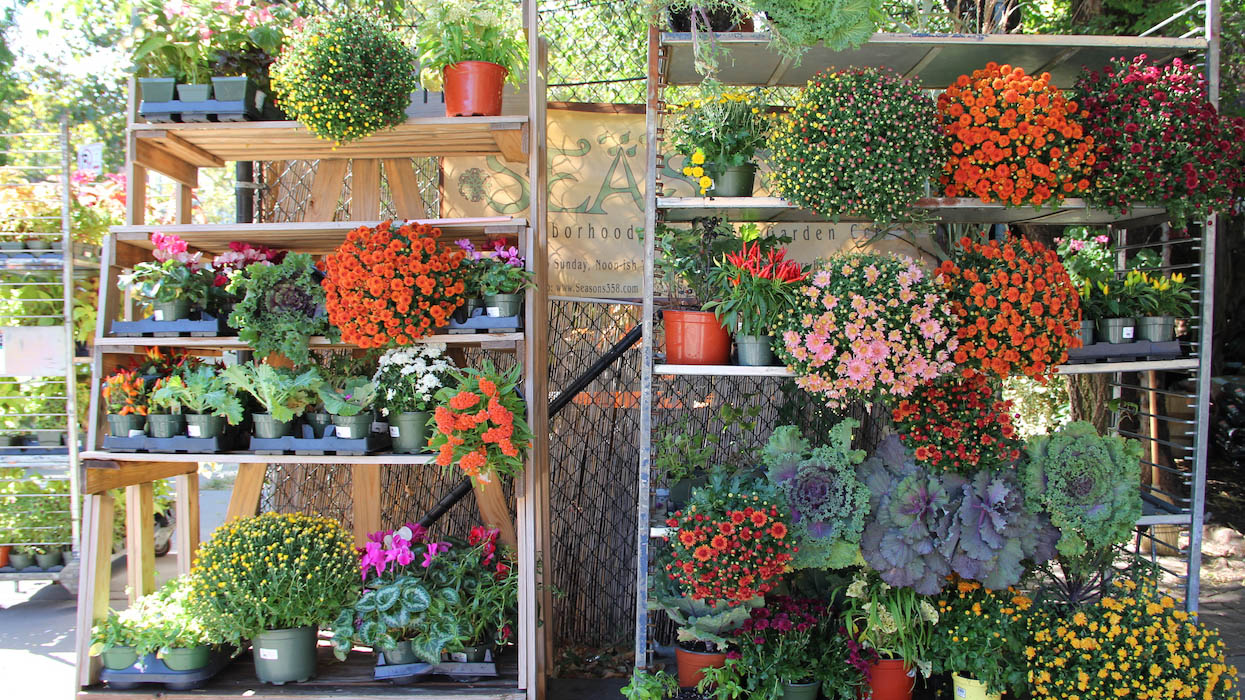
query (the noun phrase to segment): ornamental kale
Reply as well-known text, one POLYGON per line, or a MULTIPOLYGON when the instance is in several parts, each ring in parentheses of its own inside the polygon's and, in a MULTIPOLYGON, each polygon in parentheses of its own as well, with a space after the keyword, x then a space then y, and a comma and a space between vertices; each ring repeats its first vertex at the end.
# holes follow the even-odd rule
POLYGON ((1036 514, 1026 508, 1021 487, 1017 479, 1009 472, 998 473, 982 470, 963 486, 961 503, 956 524, 958 541, 951 559, 952 569, 962 577, 978 581, 991 590, 1000 590, 1019 583, 1025 572, 1024 562, 1043 563, 1054 556, 1054 544, 1059 535, 1045 515, 1036 514))
POLYGON ((859 544, 869 503, 869 491, 856 477, 854 467, 865 459, 865 451, 851 449, 852 430, 860 424, 849 418, 836 425, 827 435, 829 444, 810 450, 795 426, 783 426, 776 429, 763 451, 762 461, 769 469, 769 477, 787 501, 800 545, 792 565, 796 568, 845 568, 858 560, 859 544))
POLYGON ((309 358, 310 337, 324 334, 335 340, 338 336, 337 328, 331 326, 323 308, 326 297, 319 281, 320 276, 309 254, 289 254, 277 265, 251 265, 232 276, 227 293, 243 295, 228 318, 229 325, 239 330, 239 338, 250 346, 260 356, 279 351, 294 363, 305 363, 309 358))
POLYGON ((1142 512, 1139 492, 1141 447, 1137 442, 1114 436, 1100 436, 1090 423, 1078 420, 1049 435, 1035 437, 1027 446, 1028 460, 1024 473, 1025 495, 1031 509, 1045 511, 1061 535, 1056 547, 1060 556, 1075 567, 1078 561, 1088 564, 1120 542, 1126 541, 1142 512))

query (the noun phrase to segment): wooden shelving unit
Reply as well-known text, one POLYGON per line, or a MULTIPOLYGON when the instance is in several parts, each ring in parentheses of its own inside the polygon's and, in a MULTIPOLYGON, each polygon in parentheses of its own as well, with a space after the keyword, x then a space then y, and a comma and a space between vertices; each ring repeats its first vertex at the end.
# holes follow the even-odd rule
MULTIPOLYGON (((370 657, 355 653, 345 665, 323 660, 315 682, 277 687, 259 685, 245 663, 237 663, 193 697, 387 697, 541 699, 544 693, 552 599, 541 573, 549 571, 549 512, 547 370, 543 355, 548 345, 546 246, 547 191, 545 47, 537 29, 528 30, 527 115, 462 118, 416 118, 362 140, 340 146, 318 139, 294 122, 138 124, 132 87, 127 145, 127 224, 112 229, 101 250, 100 318, 91 361, 93 371, 91 416, 83 459, 84 529, 79 602, 77 660, 79 696, 167 697, 180 695, 159 686, 133 691, 115 691, 99 685, 99 661, 88 655, 89 629, 107 613, 114 503, 109 489, 127 489, 127 554, 131 600, 155 589, 152 538, 153 480, 176 479, 178 570, 183 573, 192 568, 199 539, 198 462, 232 462, 240 464, 226 518, 255 514, 269 463, 347 465, 351 472, 351 494, 356 542, 387 524, 381 522, 381 465, 431 469, 432 455, 302 455, 121 453, 103 450, 100 378, 150 346, 173 347, 205 355, 249 349, 238 337, 125 338, 112 334, 112 320, 132 316, 117 292, 116 279, 126 269, 151 257, 150 235, 156 231, 180 235, 195 249, 214 255, 235 240, 318 255, 333 251, 354 228, 380 223, 382 169, 397 217, 441 227, 446 242, 465 237, 478 243, 500 238, 516 239, 536 283, 527 293, 522 332, 465 335, 438 334, 421 342, 515 352, 524 367, 523 394, 529 398, 527 419, 536 436, 523 474, 514 485, 514 517, 498 482, 473 484, 483 523, 502 529, 502 539, 516 547, 519 566, 517 653, 503 654, 500 678, 473 683, 427 683, 402 688, 370 680, 370 657), (189 214, 200 167, 220 167, 231 161, 281 161, 318 160, 302 221, 192 225, 189 214), (526 163, 532 198, 526 217, 424 219, 412 158, 432 156, 496 156, 512 163, 526 163), (177 181, 176 224, 156 226, 145 223, 148 171, 157 171, 177 181), (348 168, 351 174, 349 221, 334 221, 348 168)), ((535 0, 522 4, 527 28, 540 27, 535 0)), ((350 346, 314 337, 309 346, 326 349, 350 346)))

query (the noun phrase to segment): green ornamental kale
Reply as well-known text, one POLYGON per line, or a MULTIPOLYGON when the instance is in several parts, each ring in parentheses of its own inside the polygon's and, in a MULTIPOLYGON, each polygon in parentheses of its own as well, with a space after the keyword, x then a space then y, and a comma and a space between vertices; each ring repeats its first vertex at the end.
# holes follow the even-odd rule
POLYGON ((1061 533, 1057 546, 1058 553, 1065 558, 1093 557, 1128 539, 1142 511, 1139 489, 1141 447, 1137 442, 1114 436, 1100 436, 1089 422, 1077 421, 1053 433, 1033 438, 1026 447, 1028 459, 1024 469, 1026 499, 1030 508, 1044 510, 1061 533))
POLYGON ((762 461, 768 468, 768 475, 790 507, 799 549, 791 565, 796 568, 843 568, 853 565, 858 560, 859 544, 869 503, 869 491, 856 475, 854 467, 865 459, 865 451, 851 449, 852 431, 860 423, 846 418, 827 433, 828 444, 811 450, 795 426, 782 426, 776 429, 762 452, 762 461))
POLYGON ((232 278, 227 291, 244 295, 230 314, 227 324, 238 330, 239 337, 261 355, 278 352, 297 364, 308 362, 310 337, 324 334, 336 340, 339 332, 329 322, 324 307, 326 296, 319 282, 313 259, 309 254, 290 254, 278 265, 250 265, 232 278))

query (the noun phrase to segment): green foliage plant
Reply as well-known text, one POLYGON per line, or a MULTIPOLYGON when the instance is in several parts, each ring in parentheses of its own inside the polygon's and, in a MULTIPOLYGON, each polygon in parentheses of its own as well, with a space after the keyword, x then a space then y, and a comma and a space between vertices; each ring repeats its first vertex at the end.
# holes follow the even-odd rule
POLYGON ((182 413, 183 409, 195 414, 220 416, 225 418, 230 425, 238 425, 242 420, 243 407, 233 388, 216 368, 209 365, 201 365, 161 380, 149 399, 152 406, 166 409, 171 413, 182 413))
POLYGON ((191 577, 190 609, 206 627, 217 631, 223 640, 237 646, 264 631, 310 626, 328 626, 343 608, 353 603, 358 596, 360 583, 355 558, 353 537, 334 519, 298 513, 266 513, 255 517, 235 519, 220 527, 202 547, 191 577))
POLYGON ((247 363, 230 366, 223 371, 225 383, 235 392, 245 392, 251 395, 274 420, 289 421, 301 415, 316 402, 317 392, 322 382, 316 369, 312 368, 299 372, 283 368, 276 368, 264 363, 247 363))
POLYGON ((336 389, 326 384, 321 384, 318 389, 318 395, 328 413, 345 417, 356 416, 371 409, 378 396, 378 385, 365 377, 352 377, 347 380, 341 390, 336 389))
POLYGON ((755 11, 765 16, 765 23, 771 31, 771 43, 786 56, 797 61, 809 47, 820 44, 832 51, 842 51, 860 47, 871 37, 878 25, 886 19, 886 3, 881 0, 754 0, 755 11))
POLYGON ((233 277, 228 287, 229 292, 243 295, 228 318, 229 325, 238 330, 239 338, 262 356, 279 352, 297 365, 308 361, 311 336, 324 335, 336 340, 338 333, 330 324, 324 309, 326 295, 318 281, 313 259, 309 254, 288 254, 278 265, 251 265, 233 277))
POLYGON ((320 138, 341 144, 357 140, 383 129, 404 123, 411 92, 417 88, 414 53, 400 41, 384 21, 364 11, 320 15, 311 20, 294 38, 271 68, 272 84, 281 108, 320 138))
POLYGON ((663 671, 643 671, 636 668, 629 683, 621 689, 621 693, 626 700, 667 700, 677 695, 679 691, 677 678, 663 671))
POLYGON ((939 624, 939 614, 929 600, 908 587, 891 587, 873 573, 861 571, 844 590, 842 623, 858 644, 877 653, 882 659, 900 659, 927 677, 932 673, 932 663, 929 653, 930 640, 935 625, 939 624))
POLYGON ((671 136, 675 151, 684 157, 682 174, 691 179, 698 193, 704 195, 723 174, 727 168, 744 166, 752 163, 759 149, 764 147, 767 128, 764 103, 756 93, 723 91, 715 84, 706 83, 699 98, 671 106, 674 122, 671 136))
POLYGON ((939 621, 930 638, 929 654, 934 663, 934 671, 940 673, 956 673, 985 683, 988 693, 1023 694, 1027 687, 1025 648, 1028 635, 1025 629, 1033 602, 1029 597, 1012 588, 993 591, 976 582, 961 580, 944 591, 937 601, 939 621))
POLYGON ((727 254, 740 252, 746 244, 757 242, 761 253, 768 255, 770 251, 790 242, 790 237, 761 235, 756 224, 743 224, 737 232, 732 224, 717 218, 701 218, 693 221, 690 227, 658 225, 655 243, 658 257, 657 272, 664 280, 672 306, 684 305, 702 309, 709 302, 720 299, 721 291, 719 285, 713 278, 713 270, 727 254), (682 288, 690 291, 690 297, 684 298, 681 293, 682 288))
POLYGON ((521 85, 527 72, 527 47, 520 10, 522 4, 509 0, 414 0, 410 5, 418 31, 415 41, 420 67, 419 80, 426 89, 436 91, 443 90, 443 77, 445 68, 464 61, 479 61, 495 63, 506 69, 508 81, 515 85, 521 85))
POLYGON ((205 627, 186 605, 191 589, 190 577, 183 576, 171 580, 155 592, 139 598, 133 605, 122 611, 110 610, 105 620, 94 626, 91 633, 90 655, 95 656, 115 647, 131 647, 140 658, 153 653, 162 656, 165 651, 173 649, 186 649, 204 645, 216 645, 221 641, 214 631, 205 627))

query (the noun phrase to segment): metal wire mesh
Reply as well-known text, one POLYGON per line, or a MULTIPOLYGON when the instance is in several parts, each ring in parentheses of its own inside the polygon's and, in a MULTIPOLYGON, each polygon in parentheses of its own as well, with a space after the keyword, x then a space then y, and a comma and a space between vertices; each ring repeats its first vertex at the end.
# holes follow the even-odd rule
POLYGON ((638 104, 643 103, 647 23, 643 4, 627 0, 555 0, 540 7, 541 30, 549 41, 549 100, 557 102, 612 102, 638 104))
MULTIPOLYGON (((267 161, 256 169, 258 184, 255 209, 257 221, 264 222, 300 221, 304 218, 310 197, 319 160, 267 161)), ((411 158, 411 162, 419 188, 416 193, 422 206, 413 218, 438 218, 440 209, 440 193, 439 184, 440 158, 411 158)), ((350 209, 353 160, 349 163, 332 220, 343 221, 352 219, 350 209)), ((389 187, 387 170, 381 167, 381 219, 397 218, 398 214, 389 187)))

